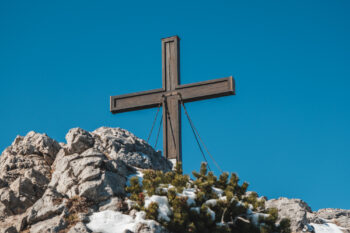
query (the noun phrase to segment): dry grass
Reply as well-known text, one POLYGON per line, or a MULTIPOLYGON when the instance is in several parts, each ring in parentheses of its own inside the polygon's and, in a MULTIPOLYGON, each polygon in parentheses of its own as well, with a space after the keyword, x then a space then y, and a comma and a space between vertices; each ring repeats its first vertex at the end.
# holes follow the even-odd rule
POLYGON ((62 203, 63 199, 64 198, 55 198, 52 200, 54 205, 58 205, 62 203))
MULTIPOLYGON (((79 213, 88 213, 90 207, 94 204, 93 202, 88 200, 85 197, 75 196, 73 197, 67 201, 66 206, 68 209, 68 214, 65 218, 65 222, 66 221, 68 225, 66 229, 64 230, 68 230, 71 227, 75 225, 76 223, 80 221, 79 217, 78 216, 79 213)), ((59 233, 63 233, 65 232, 61 232, 59 233)))

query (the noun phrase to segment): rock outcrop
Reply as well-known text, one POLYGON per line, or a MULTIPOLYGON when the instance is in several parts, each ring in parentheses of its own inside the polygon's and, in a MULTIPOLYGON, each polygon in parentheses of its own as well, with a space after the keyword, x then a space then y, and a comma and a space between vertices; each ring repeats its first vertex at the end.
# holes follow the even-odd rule
MULTIPOLYGON (((110 210, 128 212, 128 206, 122 203, 122 199, 125 195, 125 184, 129 175, 135 173, 137 169, 146 169, 151 168, 166 171, 171 170, 171 163, 164 158, 143 140, 138 138, 129 132, 119 128, 110 128, 102 127, 92 132, 77 128, 71 129, 66 136, 67 144, 59 143, 44 134, 30 132, 24 137, 18 136, 14 141, 11 146, 5 149, 0 158, 0 232, 12 233, 26 230, 32 233, 47 232, 91 232, 86 224, 89 220, 88 216, 91 212, 110 210)), ((153 232, 144 229, 152 229, 146 224, 137 232, 153 232)), ((166 231, 154 221, 151 226, 158 226, 158 232, 166 231)))
POLYGON ((281 197, 283 198, 267 200, 265 204, 267 208, 275 208, 279 210, 279 219, 285 218, 289 218, 291 221, 291 228, 292 232, 317 232, 314 228, 318 226, 322 226, 326 229, 329 224, 333 224, 337 226, 341 230, 346 233, 350 233, 350 210, 336 209, 326 208, 328 209, 321 209, 315 212, 313 212, 308 204, 303 201, 299 199, 290 199, 281 197))
MULTIPOLYGON (((91 233, 93 228, 98 233, 99 225, 91 226, 92 218, 95 223, 110 224, 110 229, 120 229, 116 232, 154 233, 152 232, 164 233, 168 231, 155 221, 145 219, 145 212, 132 210, 130 202, 126 201, 125 186, 129 176, 143 169, 152 169, 166 171, 172 170, 171 163, 144 141, 124 129, 101 127, 92 132, 77 128, 71 129, 66 136, 66 143, 59 143, 44 134, 30 132, 24 137, 18 136, 10 146, 4 150, 0 157, 0 233, 16 233, 20 232, 41 233, 45 232, 76 233, 91 233), (124 230, 117 222, 124 221, 124 225, 129 227, 124 230)), ((332 209, 324 209, 314 212, 303 200, 295 199, 280 198, 267 201, 265 205, 269 208, 278 208, 280 218, 290 218, 293 232, 314 231, 317 226, 324 224, 335 224, 344 232, 350 233, 350 210, 332 209)))

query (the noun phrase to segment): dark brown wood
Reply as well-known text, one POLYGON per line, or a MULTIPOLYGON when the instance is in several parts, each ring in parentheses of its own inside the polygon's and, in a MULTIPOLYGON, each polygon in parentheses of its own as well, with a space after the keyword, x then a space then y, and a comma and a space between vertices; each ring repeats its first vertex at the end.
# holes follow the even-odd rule
POLYGON ((180 93, 184 102, 190 102, 194 101, 207 99, 220 97, 230 95, 235 95, 234 86, 234 81, 232 77, 226 77, 228 78, 223 78, 212 80, 195 83, 189 84, 181 85, 176 88, 176 92, 180 93))
POLYGON ((165 95, 166 106, 163 110, 163 152, 166 158, 171 159, 175 159, 178 161, 182 161, 181 148, 181 138, 180 134, 181 124, 181 108, 178 96, 170 96, 166 94, 174 90, 180 84, 179 49, 179 39, 177 36, 162 39, 162 64, 163 86, 166 92, 165 95))
POLYGON ((161 89, 146 91, 129 94, 113 96, 110 97, 110 111, 113 113, 118 113, 144 109, 155 107, 162 105, 163 109, 163 154, 166 158, 177 161, 182 161, 181 128, 181 111, 180 100, 188 102, 220 97, 235 94, 235 85, 233 77, 229 77, 189 84, 180 85, 180 64, 179 60, 180 54, 180 38, 176 36, 162 39, 162 75, 163 85, 161 89))
POLYGON ((154 107, 159 106, 162 100, 162 95, 164 94, 164 90, 162 89, 156 89, 154 90, 146 91, 129 94, 115 96, 111 96, 110 99, 110 111, 113 113, 118 113, 131 111, 150 108, 154 107))

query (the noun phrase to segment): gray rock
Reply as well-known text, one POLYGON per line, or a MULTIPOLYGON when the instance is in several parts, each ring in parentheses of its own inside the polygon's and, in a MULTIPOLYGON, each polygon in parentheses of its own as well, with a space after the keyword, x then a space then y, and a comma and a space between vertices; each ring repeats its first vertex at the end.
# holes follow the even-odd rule
POLYGON ((94 139, 91 134, 87 131, 80 128, 72 128, 74 129, 70 129, 66 136, 67 146, 66 144, 66 149, 69 155, 70 154, 77 153, 81 153, 86 150, 94 146, 94 139))
POLYGON ((53 217, 37 223, 35 224, 30 227, 30 233, 56 233, 66 228, 67 224, 67 222, 65 222, 63 216, 57 216, 53 217))
POLYGON ((135 233, 169 233, 169 231, 167 230, 159 224, 151 225, 144 223, 139 223, 135 228, 135 233))
POLYGON ((339 226, 344 233, 350 233, 350 210, 336 209, 321 209, 315 212, 312 211, 308 204, 303 201, 299 199, 294 199, 280 198, 266 201, 266 208, 277 208, 279 211, 279 219, 284 218, 289 218, 291 221, 291 226, 292 232, 298 232, 296 233, 307 232, 314 232, 313 227, 309 224, 324 224, 333 223, 339 226))
POLYGON ((14 155, 29 155, 33 154, 42 155, 47 155, 54 160, 57 153, 61 147, 60 147, 59 143, 49 137, 45 134, 43 134, 35 133, 34 131, 30 131, 25 137, 21 136, 17 136, 13 143, 12 142, 11 146, 6 149, 5 152, 14 155))
POLYGON ((131 133, 125 130, 120 128, 115 128, 101 127, 92 132, 92 134, 95 139, 95 143, 94 147, 100 151, 106 154, 106 156, 112 159, 119 159, 123 160, 126 164, 140 168, 147 169, 153 169, 166 171, 171 170, 172 165, 169 161, 162 157, 160 152, 156 152, 152 147, 143 140, 137 137, 131 133))
POLYGON ((50 166, 55 158, 57 153, 61 147, 56 141, 50 138, 45 134, 41 134, 30 131, 25 137, 17 136, 13 143, 9 147, 5 149, 0 158, 0 219, 13 215, 21 214, 37 200, 43 195, 51 177, 50 166))
POLYGON ((303 201, 299 199, 291 199, 280 197, 282 198, 268 200, 265 204, 266 208, 277 208, 279 212, 279 219, 285 218, 289 218, 291 221, 291 228, 292 232, 297 232, 307 228, 308 222, 307 217, 307 213, 311 213, 312 211, 308 204, 303 201))
MULTIPOLYGON (((26 229, 36 233, 43 232, 57 232, 63 229, 71 233, 78 232, 90 232, 85 225, 89 220, 89 214, 95 211, 101 210, 129 211, 128 206, 123 200, 125 184, 128 176, 136 171, 134 167, 159 169, 166 171, 171 170, 171 164, 143 140, 138 138, 129 132, 119 128, 110 128, 102 127, 91 133, 79 128, 71 129, 66 136, 67 143, 58 143, 44 134, 30 132, 24 137, 18 136, 12 144, 2 154, 0 158, 0 226, 1 232, 19 232, 26 229), (66 220, 72 210, 79 222, 73 226, 66 220), (79 200, 84 200, 80 204, 79 200)), ((138 228, 138 232, 164 232, 153 228, 141 224, 138 228)))
POLYGON ((350 233, 350 210, 325 208, 327 209, 321 209, 316 212, 314 212, 315 217, 319 218, 326 221, 335 223, 337 225, 347 229, 350 233))
POLYGON ((125 204, 122 198, 118 197, 114 197, 100 203, 99 211, 110 210, 115 211, 119 211, 128 210, 126 202, 125 204))
MULTIPOLYGON (((66 136, 67 143, 58 143, 44 134, 30 132, 24 137, 18 135, 10 147, 6 148, 0 157, 0 233, 20 232, 25 229, 29 229, 31 233, 64 231, 71 233, 86 233, 91 232, 86 226, 92 213, 107 210, 118 211, 127 213, 135 219, 137 210, 129 210, 133 202, 126 199, 124 189, 127 177, 138 169, 151 169, 167 171, 171 170, 171 163, 164 158, 143 140, 124 129, 102 127, 91 132, 78 128, 71 129, 66 136), (74 214, 74 221, 69 220, 70 214, 74 214)), ((295 199, 280 198, 280 199, 266 201, 266 206, 278 208, 280 218, 289 217, 292 222, 292 229, 296 232, 309 228, 311 223, 318 223, 333 222, 345 228, 349 228, 349 210, 331 209, 325 209, 313 212, 305 202, 295 199)), ((148 221, 141 221, 134 232, 141 233, 167 233, 166 229, 156 222, 148 221)))
POLYGON ((89 148, 81 154, 61 155, 61 150, 58 156, 60 160, 54 162, 53 167, 54 171, 49 187, 56 190, 60 194, 69 198, 76 196, 81 196, 96 201, 96 202, 105 200, 110 197, 117 195, 123 195, 126 178, 128 174, 128 170, 123 162, 119 160, 114 161, 110 161, 105 155, 94 148, 89 148))
POLYGON ((92 232, 81 222, 78 222, 77 224, 69 229, 68 233, 88 233, 92 232))
POLYGON ((28 210, 26 222, 27 224, 32 225, 36 223, 44 220, 49 219, 55 216, 60 215, 66 210, 66 206, 65 205, 67 200, 63 198, 63 196, 53 190, 49 188, 48 188, 42 198, 40 199, 28 210))

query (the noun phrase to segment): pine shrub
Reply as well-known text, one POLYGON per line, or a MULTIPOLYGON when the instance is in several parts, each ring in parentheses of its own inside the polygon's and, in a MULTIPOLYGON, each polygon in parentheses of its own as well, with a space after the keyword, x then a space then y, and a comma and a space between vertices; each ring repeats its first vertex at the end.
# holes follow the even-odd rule
POLYGON ((206 233, 228 233, 232 232, 249 233, 290 233, 290 223, 288 219, 283 219, 278 223, 278 213, 277 209, 265 209, 265 199, 259 197, 256 192, 247 192, 248 182, 243 182, 240 186, 237 174, 224 172, 217 178, 213 172, 207 172, 207 163, 202 163, 199 172, 193 171, 194 180, 191 180, 189 176, 182 174, 182 168, 181 164, 177 164, 175 171, 164 173, 161 171, 148 170, 144 172, 142 184, 140 184, 138 178, 134 177, 130 179, 130 186, 125 189, 130 193, 130 198, 136 202, 136 210, 145 210, 146 214, 146 218, 156 220, 159 222, 171 232, 178 233, 191 233, 195 232, 206 233), (153 195, 166 196, 172 212, 169 217, 170 221, 165 221, 164 218, 159 218, 159 204, 155 202, 150 203, 145 209, 145 199, 153 195), (183 193, 195 191, 195 198, 189 200, 190 196, 183 193))

